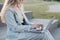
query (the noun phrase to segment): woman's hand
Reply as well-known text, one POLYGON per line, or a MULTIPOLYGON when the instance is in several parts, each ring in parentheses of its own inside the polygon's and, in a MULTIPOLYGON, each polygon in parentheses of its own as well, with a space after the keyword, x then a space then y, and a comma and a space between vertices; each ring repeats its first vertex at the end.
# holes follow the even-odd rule
POLYGON ((34 28, 38 28, 43 27, 43 24, 32 24, 33 29, 34 28))

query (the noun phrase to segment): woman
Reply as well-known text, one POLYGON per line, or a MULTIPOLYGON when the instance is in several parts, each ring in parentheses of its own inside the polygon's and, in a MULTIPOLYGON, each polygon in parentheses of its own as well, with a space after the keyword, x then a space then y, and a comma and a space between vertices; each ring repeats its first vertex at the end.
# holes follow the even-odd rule
POLYGON ((41 24, 35 24, 28 22, 26 21, 28 21, 26 17, 23 12, 22 6, 23 2, 23 0, 6 0, 6 1, 1 12, 2 14, 1 19, 2 17, 2 22, 7 24, 7 35, 6 40, 48 40, 50 39, 46 38, 47 36, 43 33, 38 33, 30 32, 30 30, 34 31, 31 29, 35 29, 41 27, 39 26, 44 26, 41 24), (5 7, 6 7, 6 8, 5 9, 5 7), (4 11, 4 12, 3 13, 3 11, 4 11), (27 25, 26 26, 26 24, 27 24, 27 25))

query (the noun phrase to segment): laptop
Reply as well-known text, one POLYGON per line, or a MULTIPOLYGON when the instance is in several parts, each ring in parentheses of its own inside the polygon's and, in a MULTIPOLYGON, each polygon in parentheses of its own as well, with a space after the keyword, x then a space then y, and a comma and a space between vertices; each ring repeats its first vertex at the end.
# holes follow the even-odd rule
POLYGON ((46 27, 44 27, 42 31, 46 31, 47 30, 51 27, 52 23, 55 19, 55 17, 52 17, 46 27))
POLYGON ((39 29, 29 29, 28 32, 37 33, 45 32, 47 30, 51 27, 52 23, 55 19, 55 17, 52 17, 49 21, 49 23, 45 26, 39 29))

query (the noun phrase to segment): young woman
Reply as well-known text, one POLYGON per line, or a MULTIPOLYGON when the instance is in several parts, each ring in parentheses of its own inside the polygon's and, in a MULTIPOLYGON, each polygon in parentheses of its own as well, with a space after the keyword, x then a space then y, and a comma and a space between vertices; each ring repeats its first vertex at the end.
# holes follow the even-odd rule
POLYGON ((31 29, 39 28, 39 27, 44 25, 40 24, 34 24, 30 22, 26 22, 28 21, 25 15, 24 14, 23 8, 22 3, 23 5, 23 0, 5 0, 5 3, 3 7, 1 12, 2 16, 1 15, 2 22, 7 24, 7 35, 6 40, 49 40, 47 36, 43 33, 37 33, 29 31, 30 30, 34 31, 31 29))

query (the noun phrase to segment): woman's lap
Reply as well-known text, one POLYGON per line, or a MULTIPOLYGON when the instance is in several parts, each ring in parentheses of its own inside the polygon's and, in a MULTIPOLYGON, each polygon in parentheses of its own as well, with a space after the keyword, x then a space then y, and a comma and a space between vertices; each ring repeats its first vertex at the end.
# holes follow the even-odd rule
POLYGON ((44 33, 42 34, 37 34, 33 33, 35 34, 29 34, 31 35, 27 34, 24 35, 22 34, 23 35, 19 34, 17 38, 8 38, 5 40, 49 40, 49 39, 44 33))
MULTIPOLYGON (((19 33, 17 34, 13 32, 13 34, 18 38, 13 38, 11 39, 10 37, 6 39, 9 40, 49 40, 49 39, 45 33, 29 33, 31 32, 27 33, 26 32, 24 33, 19 33)), ((9 30, 10 34, 12 33, 10 32, 9 30)), ((8 32, 8 34, 9 34, 9 33, 8 32)))
POLYGON ((25 38, 21 38, 21 35, 19 35, 19 40, 49 40, 49 38, 47 37, 48 36, 43 33, 41 34, 36 33, 38 34, 33 33, 35 34, 33 34, 29 36, 25 35, 25 38))

